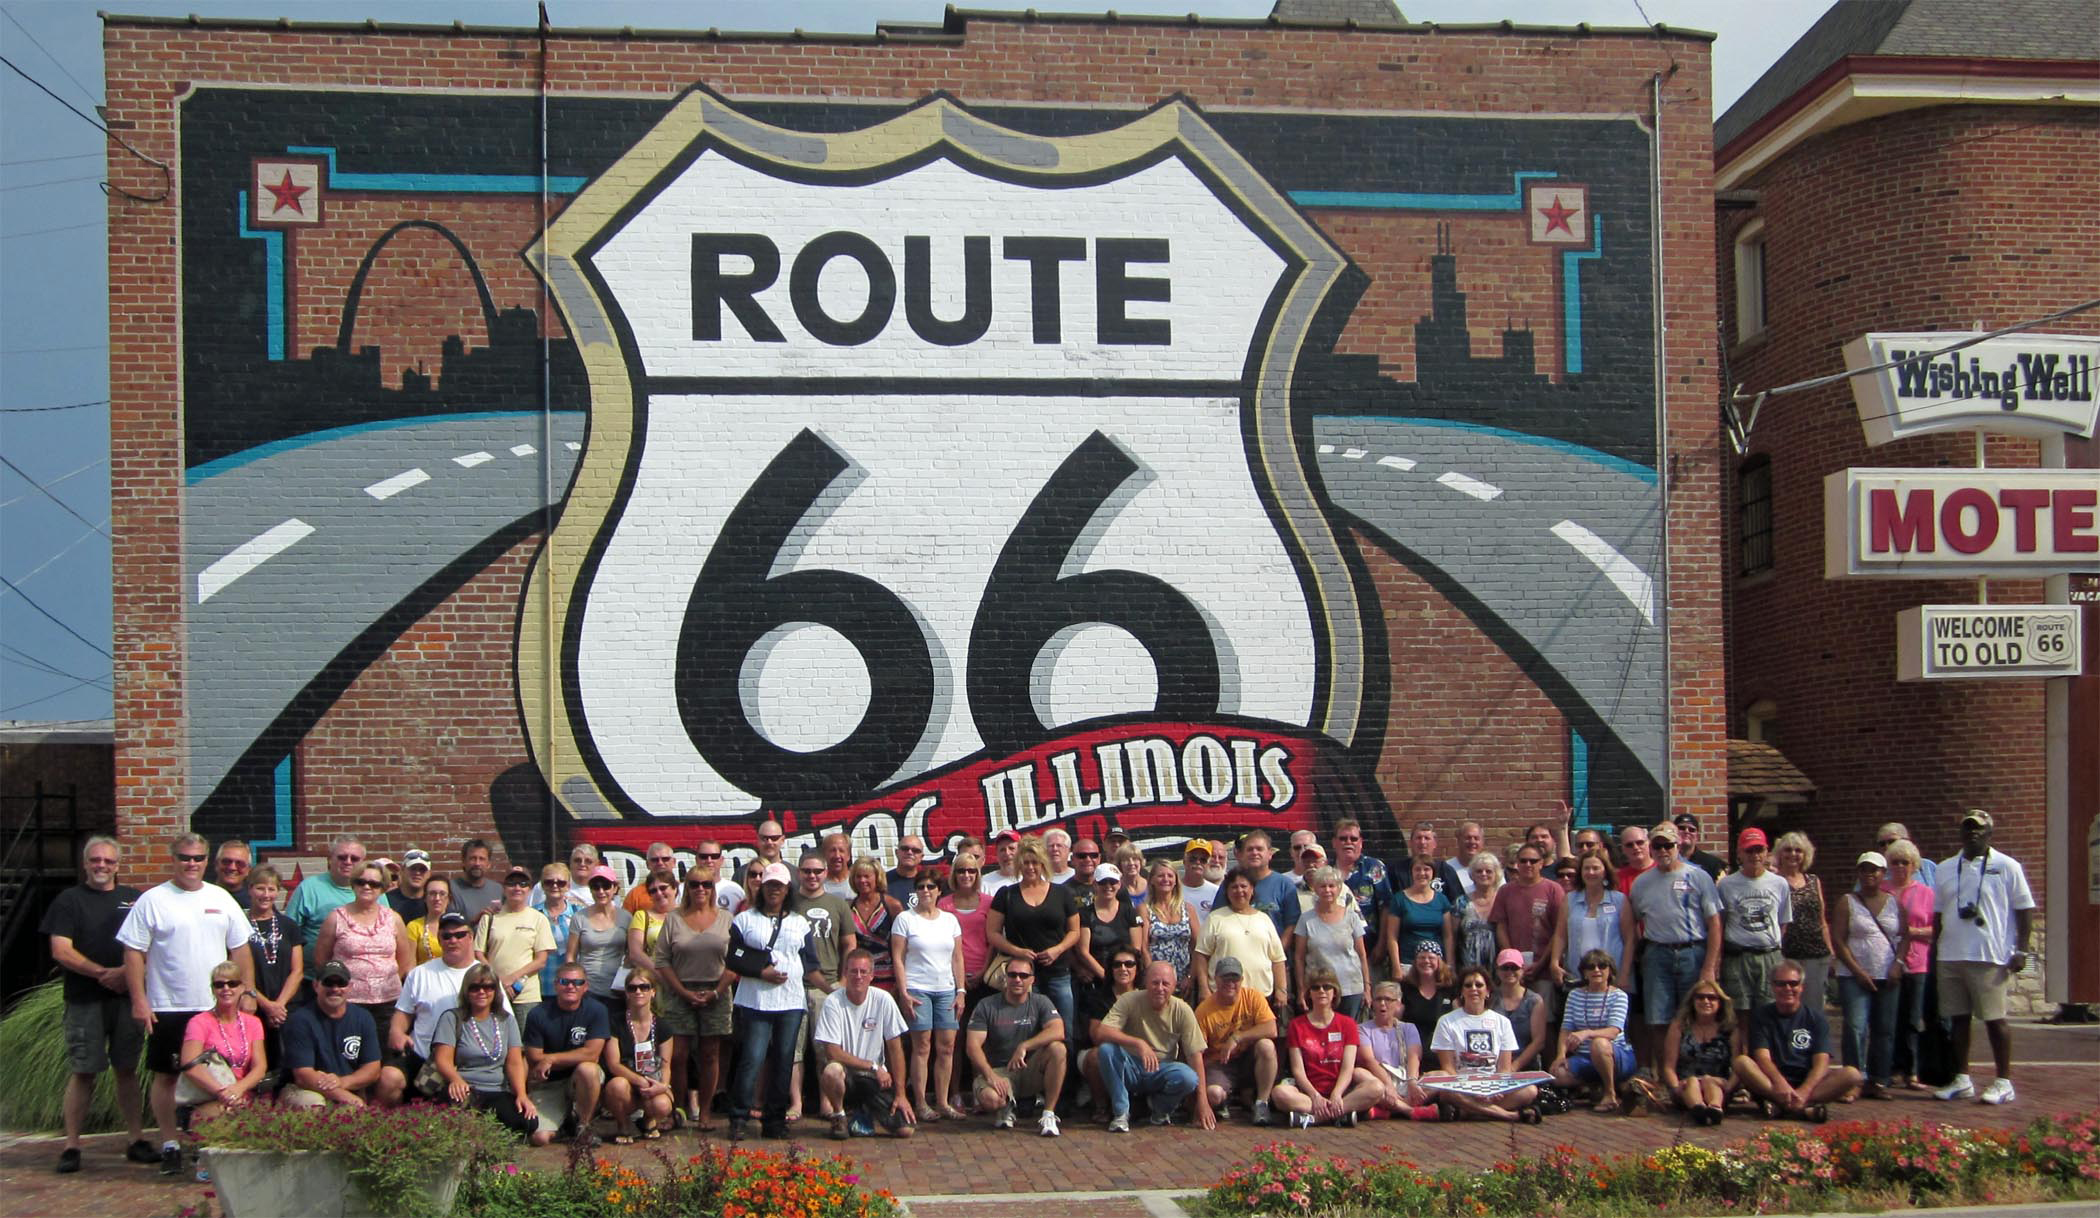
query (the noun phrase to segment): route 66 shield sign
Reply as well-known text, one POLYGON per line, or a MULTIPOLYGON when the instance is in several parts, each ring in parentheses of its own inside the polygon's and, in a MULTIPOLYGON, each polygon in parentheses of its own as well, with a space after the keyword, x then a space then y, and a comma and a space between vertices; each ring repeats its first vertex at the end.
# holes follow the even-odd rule
POLYGON ((547 281, 584 356, 593 392, 587 445, 558 524, 536 559, 519 625, 519 697, 538 766, 576 817, 749 817, 763 809, 833 810, 965 773, 990 801, 1001 762, 1084 736, 1092 750, 1066 786, 1016 794, 1099 808, 1143 788, 1278 808, 1292 786, 1282 736, 1349 746, 1365 702, 1364 615, 1340 540, 1318 508, 1291 429, 1290 383, 1299 348, 1346 260, 1183 101, 1168 102, 1111 131, 1051 139, 1000 127, 939 96, 870 129, 829 135, 775 128, 695 90, 553 221, 528 256, 547 281), (1171 774, 1125 770, 1116 726, 1165 724, 1171 774), (1270 735, 1241 742, 1199 724, 1255 726, 1270 735))

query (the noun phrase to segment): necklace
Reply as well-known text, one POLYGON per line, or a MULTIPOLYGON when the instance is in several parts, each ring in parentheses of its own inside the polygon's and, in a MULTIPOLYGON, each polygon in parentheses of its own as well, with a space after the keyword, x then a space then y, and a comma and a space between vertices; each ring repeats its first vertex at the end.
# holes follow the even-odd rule
POLYGON ((226 1025, 224 1021, 215 1017, 213 1023, 217 1046, 230 1065, 237 1069, 245 1069, 248 1062, 251 1042, 245 1025, 237 1011, 232 1025, 240 1034, 240 1049, 236 1052, 232 1047, 232 1043, 226 1032, 226 1025))
POLYGON ((253 922, 251 930, 251 942, 260 947, 265 967, 274 967, 278 961, 282 937, 281 920, 273 913, 264 921, 253 922), (264 926, 268 927, 267 934, 262 930, 264 926))
POLYGON ((491 1015, 478 1018, 469 1016, 466 1021, 466 1032, 478 1052, 488 1061, 500 1061, 504 1055, 504 1041, 501 1023, 491 1015), (487 1022, 494 1034, 493 1047, 482 1034, 480 1024, 487 1022))

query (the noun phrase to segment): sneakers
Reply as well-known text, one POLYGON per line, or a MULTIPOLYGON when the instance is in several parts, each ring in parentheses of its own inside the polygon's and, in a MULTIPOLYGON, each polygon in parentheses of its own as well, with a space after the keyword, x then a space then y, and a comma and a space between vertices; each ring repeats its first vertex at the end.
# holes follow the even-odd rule
POLYGON ((1255 1100, 1253 1107, 1253 1122, 1256 1126, 1267 1127, 1272 1123, 1272 1111, 1270 1103, 1266 1100, 1255 1100))
POLYGON ((1355 1128, 1358 1122, 1359 1114, 1353 1111, 1344 1114, 1335 1122, 1340 1128, 1355 1128))
POLYGON ((1975 1094, 1971 1077, 1964 1073, 1954 1077, 1950 1084, 1935 1090, 1933 1094, 1936 1099, 1948 1101, 1970 1098, 1975 1094))
POLYGON ((163 1145, 159 1153, 159 1174, 166 1176, 176 1176, 182 1174, 182 1152, 177 1144, 170 1142, 163 1145))
POLYGON ((1979 1098, 1983 1103, 1996 1105, 2010 1103, 2016 1098, 2014 1086, 2008 1078, 1996 1078, 1986 1086, 1979 1098))
POLYGON ((875 1127, 864 1114, 857 1113, 851 1117, 849 1124, 849 1132, 851 1137, 869 1137, 874 1135, 875 1127))
POLYGON ((1313 1124, 1313 1119, 1310 1113, 1292 1112, 1288 1114, 1288 1127, 1292 1129, 1310 1129, 1313 1124))
POLYGON ((1061 1133, 1059 1121, 1055 1112, 1046 1108, 1038 1120, 1038 1127, 1039 1135, 1043 1137, 1059 1137, 1061 1133))
POLYGON ((80 1149, 76 1147, 71 1147, 63 1149, 55 1168, 56 1174, 71 1174, 79 1172, 82 1166, 80 1149))
POLYGON ((993 1122, 995 1129, 1005 1130, 1014 1128, 1016 1123, 1015 1105, 1010 1101, 1000 1106, 993 1122))
POLYGON ((829 1121, 829 1135, 831 1139, 843 1141, 849 1138, 849 1125, 847 1116, 842 1113, 832 1115, 829 1121))
POLYGON ((143 1138, 130 1143, 125 1152, 125 1158, 132 1163, 147 1164, 157 1164, 160 1160, 159 1153, 150 1142, 143 1138))
POLYGON ((1172 1122, 1173 1115, 1171 1110, 1162 1109, 1150 1112, 1149 1123, 1155 1127, 1169 1126, 1172 1122))
POLYGON ((1131 1132, 1130 1118, 1127 1112, 1121 1112, 1112 1115, 1108 1125, 1108 1132, 1127 1134, 1131 1132))

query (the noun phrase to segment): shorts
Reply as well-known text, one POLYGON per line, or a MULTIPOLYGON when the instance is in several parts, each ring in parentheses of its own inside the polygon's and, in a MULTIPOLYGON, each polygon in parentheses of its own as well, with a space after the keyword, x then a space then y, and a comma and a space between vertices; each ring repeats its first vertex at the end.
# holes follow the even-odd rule
POLYGON ((64 1005, 62 1023, 69 1072, 97 1076, 114 1064, 120 1071, 132 1072, 137 1069, 144 1040, 144 1033, 131 1015, 128 997, 112 994, 106 997, 76 1003, 68 1000, 64 1005))
POLYGON ((158 1074, 177 1074, 181 1068, 180 1052, 187 1024, 199 1011, 155 1011, 153 1029, 146 1039, 146 1066, 158 1074))
POLYGON ((661 994, 661 1016, 666 1029, 674 1036, 727 1036, 730 1032, 731 1017, 728 999, 719 999, 712 1003, 699 1006, 669 992, 666 987, 661 994))
MULTIPOLYGON (((552 1134, 558 1132, 568 1117, 572 1106, 572 1085, 574 1073, 561 1078, 528 1084, 528 1097, 538 1111, 537 1130, 552 1134)), ((578 1114, 579 1122, 587 1122, 593 1114, 578 1114)))
POLYGON ((1699 980, 1705 959, 1706 945, 1703 941, 1672 946, 1651 941, 1645 945, 1641 965, 1644 1013, 1649 1024, 1658 1027, 1667 1026, 1675 1017, 1686 995, 1699 980))
POLYGON ((911 989, 909 993, 916 1005, 908 1026, 912 1033, 958 1029, 955 1007, 957 996, 952 990, 933 992, 911 989))
POLYGON ((1222 1063, 1206 1060, 1204 1064, 1205 1085, 1223 1087, 1229 1093, 1241 1086, 1252 1088, 1255 1084, 1255 1053, 1250 1050, 1236 1054, 1231 1061, 1222 1063))
POLYGON ((1937 962, 1937 993, 1941 1015, 1945 1017, 1975 1017, 1988 1023, 2002 1021, 2007 1017, 2006 999, 2011 977, 2010 966, 1971 961, 1943 961, 1937 962))
MULTIPOLYGON (((1615 1078, 1622 1081, 1631 1077, 1636 1067, 1635 1053, 1627 1042, 1621 1040, 1614 1043, 1613 1054, 1615 1078)), ((1587 1083, 1600 1081, 1596 1067, 1588 1052, 1569 1055, 1566 1060, 1570 1074, 1578 1080, 1587 1083)))
MULTIPOLYGON (((1045 1093, 1047 1081, 1047 1062, 1050 1054, 1046 1051, 1031 1054, 1018 1071, 1002 1066, 995 1066, 992 1073, 995 1078, 1004 1080, 1008 1083, 1011 1095, 1018 1097, 1040 1096, 1045 1093)), ((987 1079, 984 1084, 989 1087, 991 1080, 987 1079)))
POLYGON ((420 1096, 426 1099, 432 1099, 445 1090, 445 1085, 434 1069, 430 1073, 435 1086, 427 1090, 417 1087, 418 1078, 428 1064, 427 1060, 415 1051, 412 1044, 409 1048, 396 1052, 389 1050, 383 1054, 383 1065, 398 1071, 406 1081, 405 1098, 420 1096))

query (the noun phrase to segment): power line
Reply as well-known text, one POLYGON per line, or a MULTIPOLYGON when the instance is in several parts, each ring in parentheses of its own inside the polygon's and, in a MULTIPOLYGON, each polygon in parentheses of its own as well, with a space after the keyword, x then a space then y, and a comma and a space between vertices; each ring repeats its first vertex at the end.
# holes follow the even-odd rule
POLYGON ((0 715, 8 714, 58 697, 86 685, 95 684, 88 680, 79 680, 70 685, 47 695, 17 703, 6 707, 0 707, 0 715))
POLYGON ((0 168, 65 161, 104 157, 106 153, 96 152, 45 157, 25 158, 10 161, 0 160, 0 168))
POLYGON ((0 454, 0 464, 11 470, 28 482, 35 488, 77 520, 107 537, 106 531, 83 515, 11 460, 0 454))
POLYGON ((0 240, 13 239, 21 237, 39 236, 55 233, 99 227, 107 221, 97 221, 92 222, 14 233, 0 234, 0 240))
MULTIPOLYGON (((89 470, 107 463, 108 458, 103 455, 73 470, 49 480, 46 486, 55 486, 89 470)), ((0 501, 0 509, 9 506, 28 496, 19 495, 12 498, 0 501)))
POLYGON ((30 31, 4 7, 0 7, 0 15, 4 15, 29 41, 49 59, 68 80, 72 82, 91 106, 100 105, 93 93, 76 77, 70 71, 63 62, 37 39, 34 34, 30 31))
POLYGON ((7 192, 44 187, 102 180, 103 175, 99 173, 37 182, 0 186, 0 192, 7 192))
POLYGON ((3 55, 0 55, 0 62, 74 114, 89 123, 134 156, 162 171, 167 185, 158 197, 141 196, 113 185, 109 188, 131 199, 142 202, 164 202, 172 192, 172 170, 167 164, 140 151, 97 119, 83 112, 3 55))
MULTIPOLYGON (((98 351, 107 349, 107 343, 101 343, 5 349, 0 351, 0 355, 8 356, 81 351, 98 351)), ((81 405, 92 405, 97 403, 89 402, 81 405)))
MULTIPOLYGON (((35 576, 81 544, 90 537, 100 535, 108 540, 108 534, 99 530, 91 529, 78 535, 73 540, 32 569, 21 576, 21 582, 26 583, 35 576)), ((109 522, 105 519, 104 526, 109 522)))
POLYGON ((61 668, 27 652, 7 644, 0 644, 0 652, 12 653, 8 655, 0 655, 0 660, 12 660, 16 663, 51 675, 84 682, 106 688, 107 674, 101 677, 85 678, 74 672, 61 668))
POLYGON ((43 413, 65 411, 107 405, 109 399, 100 399, 91 401, 47 406, 26 406, 0 407, 0 413, 13 414, 43 413))
POLYGON ((0 574, 0 584, 17 595, 34 610, 58 626, 68 634, 107 658, 113 660, 111 653, 100 645, 80 634, 67 624, 44 608, 12 581, 0 574))

